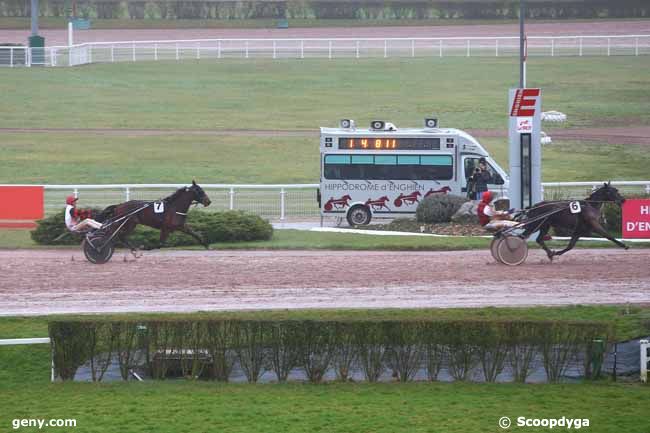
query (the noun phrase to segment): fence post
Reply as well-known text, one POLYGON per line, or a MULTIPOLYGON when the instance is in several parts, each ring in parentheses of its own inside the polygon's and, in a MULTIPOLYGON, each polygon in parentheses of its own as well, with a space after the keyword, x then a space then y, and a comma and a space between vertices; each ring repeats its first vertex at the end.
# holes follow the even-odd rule
POLYGON ((281 193, 280 191, 281 199, 281 211, 280 220, 284 220, 285 218, 285 200, 286 192, 285 188, 281 188, 281 193))
POLYGON ((56 66, 56 50, 52 48, 51 50, 50 48, 50 65, 52 66, 56 66))
POLYGON ((130 201, 130 189, 127 185, 127 187, 125 187, 125 201, 130 201))
POLYGON ((136 42, 132 43, 132 61, 135 62, 136 62, 136 52, 135 43, 136 42))
POLYGON ((92 45, 89 45, 88 48, 88 59, 87 59, 89 64, 93 63, 92 62, 92 45))
POLYGON ((551 39, 551 57, 554 57, 554 39, 551 39))
POLYGON ((232 210, 234 209, 234 197, 235 193, 234 188, 231 187, 229 193, 230 198, 229 203, 229 209, 232 210))
POLYGON ((639 54, 639 39, 637 36, 635 39, 635 56, 638 56, 639 54))
POLYGON ((199 60, 200 58, 200 42, 197 42, 196 55, 196 59, 199 60))
POLYGON ((13 58, 14 60, 14 53, 13 55, 14 48, 12 47, 10 47, 10 67, 14 67, 13 58))
POLYGON ((73 55, 74 51, 73 47, 69 47, 68 50, 68 62, 70 67, 73 66, 73 55))
POLYGON ((388 50, 387 45, 387 41, 388 40, 384 39, 384 58, 387 58, 388 50))
POLYGON ((221 40, 218 41, 217 50, 217 58, 220 59, 221 59, 222 55, 221 40))
POLYGON ((540 185, 541 191, 541 196, 542 200, 545 200, 544 186, 542 185, 540 185))
POLYGON ((158 61, 158 44, 156 44, 158 43, 154 44, 154 60, 158 61))
POLYGON ((648 367, 648 353, 649 344, 648 340, 640 340, 640 378, 642 382, 647 383, 648 367))
POLYGON ((179 48, 178 43, 175 44, 176 59, 178 62, 179 58, 179 48))
POLYGON ((115 62, 114 55, 114 45, 111 45, 111 62, 113 63, 115 62))
POLYGON ((583 54, 583 38, 581 37, 579 37, 579 56, 582 56, 583 54))
POLYGON ((608 36, 607 41, 607 56, 610 56, 611 46, 611 40, 608 36))
POLYGON ((359 59, 360 57, 360 42, 358 39, 356 42, 356 58, 359 59))
POLYGON ((646 190, 646 194, 650 194, 650 184, 647 184, 645 190, 646 190))
POLYGON ((415 39, 411 40, 411 57, 414 58, 415 56, 415 39))
POLYGON ((78 198, 78 189, 76 188, 74 188, 73 193, 74 197, 77 198, 78 198))
POLYGON ((470 39, 467 39, 467 52, 466 56, 469 57, 470 57, 470 39))
POLYGON ((441 38, 439 41, 439 57, 443 58, 443 42, 441 38))
POLYGON ((330 40, 328 44, 328 58, 331 59, 332 59, 332 41, 330 40))
POLYGON ((495 39, 495 56, 498 57, 499 55, 499 39, 495 39))
POLYGON ((245 42, 245 58, 248 59, 249 57, 249 42, 247 39, 245 42))
POLYGON ((300 57, 302 59, 304 59, 304 40, 301 40, 301 46, 300 50, 301 48, 300 54, 301 52, 300 57))
POLYGON ((273 40, 273 59, 276 59, 276 42, 277 41, 273 40))

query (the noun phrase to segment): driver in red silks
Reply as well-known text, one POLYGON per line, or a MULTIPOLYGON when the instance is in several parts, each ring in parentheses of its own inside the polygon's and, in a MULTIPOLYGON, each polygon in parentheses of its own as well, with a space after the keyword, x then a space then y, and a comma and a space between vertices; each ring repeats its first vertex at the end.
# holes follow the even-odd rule
POLYGON ((510 219, 510 214, 506 211, 497 211, 491 206, 492 194, 490 191, 483 192, 481 201, 478 206, 477 213, 480 224, 490 231, 497 231, 501 229, 518 225, 519 223, 510 219))
POLYGON ((76 209, 76 201, 79 199, 73 195, 71 195, 66 198, 65 221, 66 226, 70 231, 77 232, 83 232, 92 229, 98 229, 102 227, 102 224, 91 218, 83 218, 83 213, 76 209))

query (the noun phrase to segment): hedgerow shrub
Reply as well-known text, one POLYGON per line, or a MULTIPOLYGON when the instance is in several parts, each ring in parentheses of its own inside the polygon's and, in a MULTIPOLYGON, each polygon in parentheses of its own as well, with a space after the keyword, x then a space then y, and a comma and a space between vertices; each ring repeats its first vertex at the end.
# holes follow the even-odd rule
POLYGON ((450 222, 452 217, 468 199, 458 196, 446 194, 434 194, 422 200, 419 204, 416 210, 416 218, 418 222, 429 224, 450 222))
MULTIPOLYGON (((188 213, 187 223, 196 232, 203 236, 209 243, 226 242, 237 242, 261 240, 267 240, 272 237, 273 231, 272 225, 258 216, 239 211, 212 212, 193 210, 188 213)), ((65 226, 63 211, 36 222, 38 227, 30 233, 32 238, 36 243, 43 245, 78 245, 83 238, 81 235, 70 233, 65 226)), ((158 247, 160 231, 139 225, 129 238, 132 245, 147 248, 153 248, 158 247)), ((179 232, 172 232, 164 245, 168 247, 198 245, 197 241, 190 236, 179 232)))
POLYGON ((604 352, 595 349, 594 338, 602 338, 606 344, 612 340, 611 327, 600 322, 441 320, 419 321, 332 321, 186 320, 122 321, 77 319, 50 322, 49 330, 53 345, 53 358, 56 375, 62 380, 73 380, 78 369, 84 365, 92 371, 92 381, 101 381, 111 361, 117 364, 123 380, 130 380, 129 374, 134 369, 143 370, 154 379, 177 377, 227 381, 235 364, 239 365, 249 382, 254 383, 267 371, 273 371, 279 382, 285 382, 293 369, 301 369, 310 382, 322 382, 327 373, 335 373, 338 379, 348 379, 352 369, 362 373, 368 381, 375 382, 389 370, 398 381, 411 381, 418 371, 424 370, 429 380, 435 380, 443 368, 456 380, 476 380, 495 381, 507 365, 512 371, 513 380, 523 383, 533 370, 543 367, 550 382, 560 381, 569 367, 579 369, 585 377, 597 377, 598 372, 591 370, 590 365, 601 365, 604 352))

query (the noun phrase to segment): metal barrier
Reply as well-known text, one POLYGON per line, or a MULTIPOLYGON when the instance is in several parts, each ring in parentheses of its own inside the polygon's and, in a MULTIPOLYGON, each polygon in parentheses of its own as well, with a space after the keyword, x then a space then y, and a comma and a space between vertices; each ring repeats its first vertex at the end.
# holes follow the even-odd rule
MULTIPOLYGON (((305 218, 317 218, 320 214, 316 198, 316 190, 320 184, 281 184, 271 185, 237 184, 201 184, 213 202, 207 211, 244 210, 270 219, 305 218)), ((44 185, 45 195, 44 211, 46 215, 60 211, 64 206, 66 196, 72 194, 80 197, 79 207, 102 207, 129 200, 157 200, 170 194, 186 184, 111 184, 107 185, 44 185)), ((602 185, 603 181, 591 182, 551 182, 543 183, 543 196, 545 200, 558 199, 580 199, 586 197, 595 189, 602 185)), ((613 181, 612 184, 624 195, 633 195, 650 194, 650 180, 646 181, 613 181)))
MULTIPOLYGON (((256 58, 277 59, 334 58, 445 57, 486 57, 517 56, 519 52, 519 37, 458 37, 436 38, 341 38, 219 39, 95 42, 69 46, 56 46, 46 47, 42 57, 46 66, 71 66, 101 62, 175 61, 209 59, 247 59, 256 58)), ((528 55, 549 57, 564 56, 637 56, 650 54, 650 35, 604 35, 582 36, 528 36, 528 55)), ((23 47, 0 47, 0 66, 31 66, 31 49, 23 47), (21 52, 26 60, 22 62, 14 56, 21 52)))

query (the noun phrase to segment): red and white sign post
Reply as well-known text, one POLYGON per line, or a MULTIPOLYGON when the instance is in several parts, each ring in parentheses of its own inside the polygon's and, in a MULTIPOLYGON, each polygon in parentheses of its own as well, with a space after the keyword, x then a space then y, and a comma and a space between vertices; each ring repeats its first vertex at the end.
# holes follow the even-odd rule
POLYGON ((622 206, 622 234, 624 238, 631 239, 650 239, 650 199, 627 199, 622 206))

